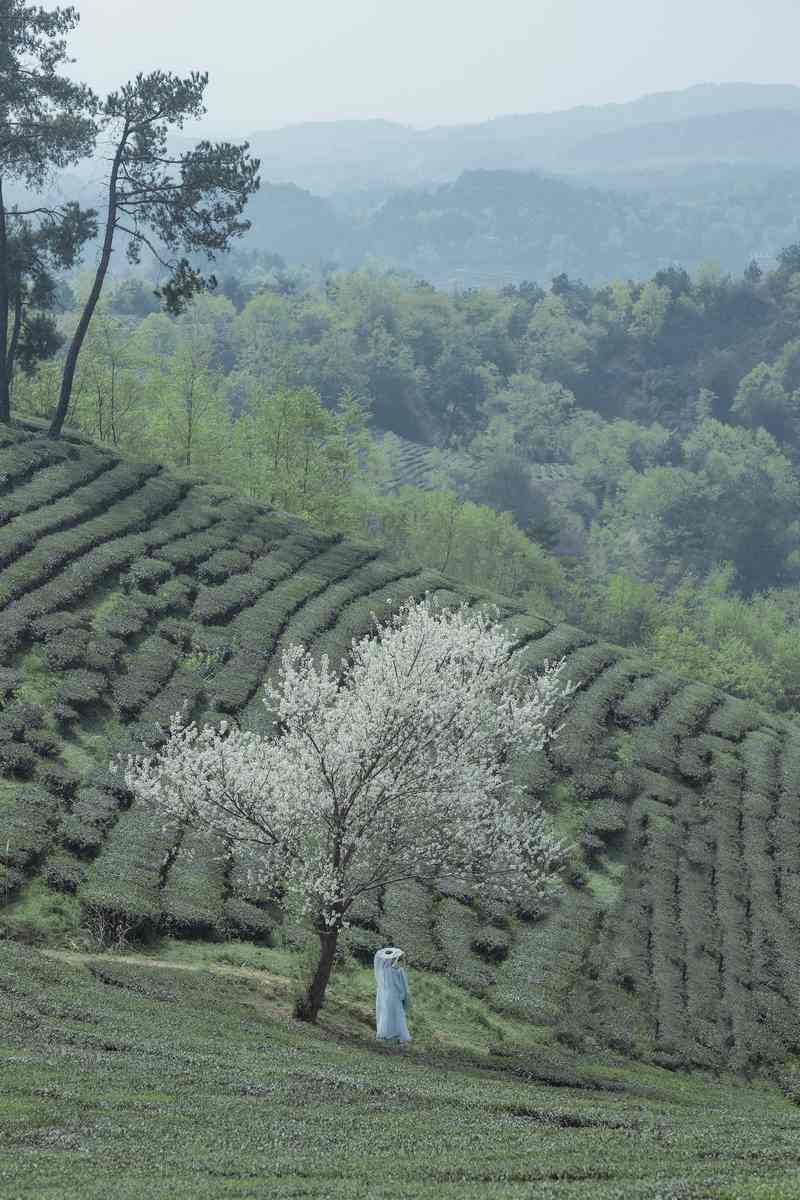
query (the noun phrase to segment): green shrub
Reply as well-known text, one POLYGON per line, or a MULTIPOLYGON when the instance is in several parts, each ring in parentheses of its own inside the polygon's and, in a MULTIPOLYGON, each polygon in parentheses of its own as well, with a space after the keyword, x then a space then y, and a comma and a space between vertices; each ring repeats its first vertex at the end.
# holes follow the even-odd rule
POLYGON ((60 681, 57 696, 58 701, 78 708, 95 703, 101 699, 107 686, 107 681, 105 676, 99 672, 82 669, 76 669, 65 672, 60 681))
POLYGON ((121 577, 121 585, 125 591, 141 591, 147 593, 153 593, 157 586, 171 577, 175 570, 174 565, 160 558, 143 557, 134 562, 127 573, 121 577))
POLYGON ((87 669, 109 673, 115 668, 117 661, 124 650, 125 646, 123 639, 109 636, 95 636, 87 645, 85 655, 85 662, 87 669))
POLYGON ((166 477, 160 476, 146 481, 135 495, 111 508, 102 516, 86 522, 74 529, 43 539, 30 554, 24 556, 4 572, 0 585, 0 602, 18 601, 0 624, 0 639, 6 642, 18 641, 32 620, 59 609, 68 608, 90 592, 104 576, 130 562, 151 546, 159 544, 170 536, 169 510, 174 509, 185 494, 185 488, 166 477), (151 532, 147 527, 156 515, 162 516, 157 530, 151 532))
POLYGON ((103 616, 101 620, 101 628, 106 635, 121 639, 128 639, 139 633, 148 622, 149 614, 147 608, 135 599, 130 597, 123 597, 110 609, 103 616))
POLYGON ((362 637, 373 629, 373 616, 383 620, 411 596, 418 598, 441 584, 441 577, 438 572, 427 570, 412 572, 395 570, 379 587, 367 595, 352 600, 339 611, 334 624, 324 630, 312 645, 312 652, 318 660, 324 652, 329 655, 331 663, 336 664, 350 652, 352 639, 362 637))
POLYGON ((5 804, 2 813, 2 836, 0 840, 0 861, 4 866, 24 872, 33 861, 44 851, 50 840, 55 825, 58 808, 58 801, 37 784, 18 788, 10 804, 5 804))
POLYGON ((707 781, 710 777, 713 770, 712 761, 712 753, 708 746, 699 738, 683 738, 680 743, 677 755, 677 767, 679 771, 685 778, 695 781, 707 781))
POLYGON ((58 702, 54 704, 52 712, 54 719, 62 726, 68 725, 73 722, 79 719, 79 712, 72 706, 62 702, 58 702))
POLYGON ((527 644, 524 650, 519 653, 518 663, 532 670, 540 670, 546 661, 553 662, 595 642, 596 638, 566 623, 560 623, 540 637, 527 644))
POLYGON ((44 713, 39 705, 23 701, 16 701, 4 707, 0 713, 0 738, 12 738, 21 740, 29 730, 42 728, 44 724, 44 713))
POLYGON ((628 820, 628 809, 626 805, 615 799, 607 797, 598 797, 592 801, 587 817, 587 829, 601 837, 605 837, 621 832, 626 828, 628 820))
POLYGON ((78 790, 70 812, 62 816, 58 831, 58 838, 65 845, 84 857, 95 854, 102 844, 106 833, 119 814, 122 803, 119 796, 103 788, 83 785, 78 790))
MULTIPOLYGON (((212 701, 215 706, 226 712, 235 712, 246 705, 257 688, 280 635, 296 613, 308 599, 325 590, 331 581, 330 548, 326 546, 316 559, 309 560, 306 571, 292 577, 279 584, 233 621, 230 630, 231 639, 241 648, 218 673, 213 680, 212 701)), ((334 569, 344 570, 338 563, 334 569)))
POLYGON ((200 937, 211 935, 223 922, 224 896, 228 859, 223 843, 210 836, 187 829, 176 857, 171 861, 162 892, 163 915, 169 929, 178 935, 200 937))
POLYGON ((34 773, 37 763, 37 756, 29 746, 13 741, 0 741, 0 769, 5 773, 14 776, 19 779, 30 779, 34 773))
POLYGON ((223 903, 223 925, 231 933, 260 944, 272 945, 277 922, 275 914, 262 908, 239 896, 231 895, 223 903))
POLYGON ((4 904, 12 899, 25 882, 25 874, 16 867, 5 865, 0 855, 0 903, 4 904))
POLYGON ((471 948, 481 958, 490 963, 498 963, 503 961, 508 957, 510 946, 510 939, 508 933, 491 926, 485 926, 475 934, 471 942, 471 948))
POLYGON ((159 630, 160 635, 170 641, 183 651, 189 650, 196 632, 195 628, 191 621, 175 617, 168 617, 160 623, 159 630))
POLYGON ((49 446, 46 439, 34 439, 20 436, 15 433, 10 442, 5 444, 3 458, 3 485, 5 490, 11 490, 37 471, 52 464, 62 462, 66 456, 64 450, 53 441, 49 446))
POLYGON ((685 681, 679 677, 666 672, 638 678, 624 697, 617 702, 617 710, 620 718, 635 725, 645 724, 653 720, 658 712, 665 706, 676 692, 685 686, 685 681))
POLYGON ((733 741, 739 741, 746 732, 756 729, 763 723, 764 717, 756 705, 749 701, 727 695, 706 724, 707 731, 733 741))
POLYGON ((411 965, 422 967, 434 966, 438 958, 438 947, 432 933, 434 916, 432 895, 429 889, 412 880, 390 886, 383 897, 381 914, 379 918, 379 932, 385 943, 399 945, 405 950, 411 965))
POLYGON ((158 691, 142 710, 141 716, 144 723, 156 723, 168 730, 172 717, 177 713, 183 713, 185 719, 191 720, 195 711, 205 696, 204 682, 192 670, 178 668, 165 687, 158 691))
POLYGON ((85 864, 62 847, 48 855, 43 864, 43 874, 48 886, 58 891, 70 894, 75 893, 85 877, 85 864))
POLYGON ((71 628, 53 636, 45 642, 44 651, 45 661, 50 670, 58 672, 62 671, 69 667, 83 666, 90 637, 90 633, 84 628, 71 628))
POLYGON ((38 780, 49 792, 56 796, 67 799, 71 798, 76 792, 80 779, 77 773, 61 762, 45 762, 40 764, 38 772, 38 780))
POLYGON ((61 740, 49 731, 44 729, 31 728, 25 731, 25 741, 38 757, 49 758, 54 757, 60 752, 61 740))
POLYGON ((112 686, 114 700, 123 716, 129 717, 137 713, 147 701, 154 697, 171 675, 179 658, 178 647, 155 633, 147 638, 125 662, 126 672, 115 677, 112 686))
POLYGON ((4 702, 13 694, 18 687, 21 681, 21 676, 18 670, 7 667, 0 667, 0 700, 4 702))
POLYGON ((291 575, 291 568, 286 563, 276 562, 270 564, 271 571, 262 570, 258 573, 252 572, 234 578, 214 587, 199 588, 192 613, 193 619, 207 625, 224 622, 250 606, 276 584, 291 575))
MULTIPOLYGON (((165 540, 159 551, 159 557, 171 563, 178 569, 193 569, 216 552, 235 546, 239 538, 248 528, 252 520, 252 514, 242 502, 227 500, 211 509, 203 509, 196 501, 193 507, 191 528, 183 530, 181 536, 165 540)), ((196 489, 198 500, 204 495, 206 489, 201 487, 196 489)))
POLYGON ((377 891, 360 894, 355 900, 348 913, 348 920, 354 925, 377 932, 380 927, 382 913, 377 891))
POLYGON ((229 576, 243 573, 249 570, 251 563, 251 556, 238 548, 216 550, 208 559, 198 567, 197 575, 206 584, 220 583, 226 580, 229 576))
POLYGON ((481 927, 475 912, 455 899, 444 897, 435 907, 433 937, 440 947, 446 973, 462 986, 477 994, 484 994, 495 981, 495 971, 473 950, 473 942, 488 932, 485 927, 481 927))
POLYGON ((160 817, 135 803, 129 810, 121 815, 113 826, 100 852, 87 870, 85 881, 77 893, 81 904, 107 914, 124 916, 138 936, 149 934, 160 926, 162 909, 161 898, 161 872, 176 837, 175 831, 164 831, 160 817))
POLYGON ((67 611, 46 614, 32 621, 30 625, 30 631, 33 638, 40 641, 48 641, 67 631, 85 628, 87 621, 86 614, 67 611))

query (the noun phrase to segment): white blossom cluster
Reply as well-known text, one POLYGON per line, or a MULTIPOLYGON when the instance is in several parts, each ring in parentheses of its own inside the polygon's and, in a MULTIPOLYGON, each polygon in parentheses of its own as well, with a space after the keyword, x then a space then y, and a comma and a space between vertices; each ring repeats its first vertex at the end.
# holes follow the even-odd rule
POLYGON ((548 832, 541 809, 522 804, 520 790, 510 784, 508 762, 516 750, 540 750, 557 732, 551 717, 574 686, 560 684, 561 660, 536 677, 516 668, 513 637, 497 624, 499 613, 441 608, 428 596, 421 603, 410 599, 383 625, 375 618, 375 635, 353 640, 350 656, 334 671, 325 655, 319 667, 301 646, 290 646, 283 655, 277 686, 266 685, 264 701, 277 717, 272 738, 223 724, 200 728, 174 716, 168 741, 153 757, 129 757, 124 765, 125 781, 137 796, 173 821, 217 834, 245 857, 253 883, 278 883, 321 929, 345 926, 353 899, 399 880, 453 877, 469 881, 478 893, 511 901, 551 891, 565 848, 548 832))

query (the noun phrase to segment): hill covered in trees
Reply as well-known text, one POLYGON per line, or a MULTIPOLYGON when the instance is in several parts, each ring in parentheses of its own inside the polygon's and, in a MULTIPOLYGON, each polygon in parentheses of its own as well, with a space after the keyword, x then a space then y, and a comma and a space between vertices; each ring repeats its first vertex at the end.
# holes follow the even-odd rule
MULTIPOLYGON (((800 174, 796 168, 766 164, 755 172, 731 169, 709 189, 703 153, 687 153, 679 171, 668 171, 656 152, 659 138, 635 131, 655 151, 639 165, 622 140, 620 179, 611 170, 614 142, 597 159, 598 181, 537 171, 477 170, 463 173, 453 182, 346 202, 323 198, 291 185, 264 184, 247 211, 254 225, 244 244, 279 254, 292 265, 327 263, 348 268, 370 263, 414 273, 441 287, 499 286, 566 273, 595 284, 617 274, 640 280, 678 262, 691 269, 709 259, 736 273, 754 258, 770 264, 782 247, 798 237, 797 209, 800 174)), ((674 135, 676 154, 684 142, 680 129, 674 135)), ((799 128, 800 118, 785 114, 799 128)))
MULTIPOLYGON (((231 859, 185 830, 177 845, 150 813, 134 804, 108 766, 112 753, 158 743, 164 723, 185 701, 196 718, 260 721, 259 688, 290 640, 337 658, 370 623, 371 611, 388 612, 408 596, 431 591, 445 602, 485 603, 490 595, 455 585, 436 571, 396 566, 374 544, 318 534, 300 521, 237 497, 230 490, 74 440, 55 442, 18 428, 3 434, 0 646, 3 660, 0 752, 3 774, 2 927, 12 938, 77 937, 82 923, 100 942, 170 933, 304 941, 301 931, 282 930, 271 892, 254 892, 231 859)), ((574 843, 566 898, 552 910, 488 911, 444 887, 435 895, 411 884, 358 911, 353 952, 369 957, 379 942, 400 941, 418 966, 440 964, 451 977, 495 1006, 555 1029, 571 1045, 593 1038, 660 1063, 760 1067, 800 1047, 795 946, 800 905, 797 724, 702 684, 691 683, 575 627, 532 617, 511 600, 501 600, 503 617, 516 627, 528 666, 565 654, 569 676, 581 682, 563 736, 544 754, 519 765, 532 792, 544 796, 557 828, 574 843)))

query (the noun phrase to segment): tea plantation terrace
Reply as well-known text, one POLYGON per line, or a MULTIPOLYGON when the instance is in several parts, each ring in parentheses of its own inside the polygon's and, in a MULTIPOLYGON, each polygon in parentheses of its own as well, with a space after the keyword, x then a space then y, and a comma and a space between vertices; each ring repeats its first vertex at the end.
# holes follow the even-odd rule
MULTIPOLYGON (((222 487, 147 463, 130 462, 78 440, 51 442, 34 429, 19 427, 0 432, 0 927, 12 940, 66 940, 81 920, 136 941, 160 934, 213 939, 231 935, 270 944, 280 917, 269 891, 254 891, 220 846, 186 831, 201 853, 189 859, 107 768, 114 753, 156 744, 164 724, 183 704, 198 721, 231 718, 267 722, 260 690, 291 641, 338 659, 379 614, 429 590, 444 601, 480 603, 490 597, 457 587, 436 572, 397 567, 373 545, 318 534, 297 519, 236 498, 222 487)), ((559 829, 574 844, 567 897, 551 911, 482 909, 469 896, 407 884, 358 909, 352 944, 365 959, 383 942, 403 945, 414 967, 444 964, 449 977, 495 1009, 552 1028, 564 1043, 609 1045, 663 1065, 759 1067, 800 1050, 800 728, 709 687, 656 671, 647 662, 565 624, 551 627, 500 598, 502 614, 516 625, 529 666, 566 654, 566 675, 582 682, 561 737, 524 766, 530 791, 543 795, 559 829)))

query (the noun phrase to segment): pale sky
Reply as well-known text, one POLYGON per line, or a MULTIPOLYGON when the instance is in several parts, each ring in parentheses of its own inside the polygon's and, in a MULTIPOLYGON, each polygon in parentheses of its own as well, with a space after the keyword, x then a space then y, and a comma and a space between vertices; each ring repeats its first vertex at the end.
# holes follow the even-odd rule
POLYGON ((103 93, 143 69, 209 70, 208 117, 203 126, 209 135, 240 134, 301 121, 380 117, 417 126, 481 121, 493 116, 629 100, 648 92, 671 90, 702 82, 800 83, 800 0, 73 0, 81 14, 81 25, 70 41, 78 76, 103 93))

